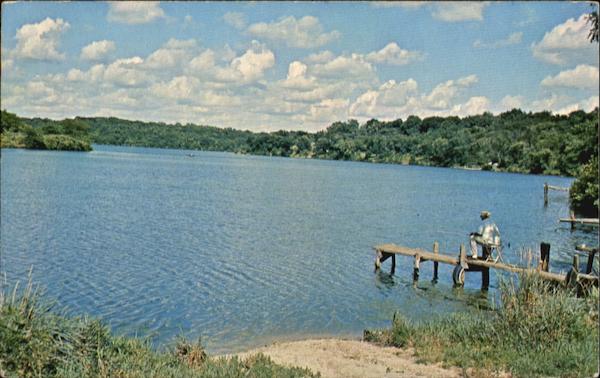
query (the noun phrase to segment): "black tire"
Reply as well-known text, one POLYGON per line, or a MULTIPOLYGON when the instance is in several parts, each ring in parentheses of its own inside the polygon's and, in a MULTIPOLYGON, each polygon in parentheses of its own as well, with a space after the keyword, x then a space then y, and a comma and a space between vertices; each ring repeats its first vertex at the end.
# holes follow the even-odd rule
POLYGON ((453 280, 455 286, 464 286, 465 270, 461 265, 456 265, 456 267, 454 268, 452 276, 453 280))

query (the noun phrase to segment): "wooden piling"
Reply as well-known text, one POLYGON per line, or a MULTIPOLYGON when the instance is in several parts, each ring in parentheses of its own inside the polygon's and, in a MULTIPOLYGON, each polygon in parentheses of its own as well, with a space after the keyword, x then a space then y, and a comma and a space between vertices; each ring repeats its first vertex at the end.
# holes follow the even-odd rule
MULTIPOLYGON (((435 284, 438 280, 438 265, 439 265, 438 261, 434 261, 433 268, 433 281, 435 284)), ((437 241, 433 243, 433 251, 434 255, 439 255, 439 245, 437 241)))
POLYGON ((465 269, 469 268, 468 267, 468 265, 466 262, 466 252, 464 244, 461 244, 460 247, 459 260, 459 264, 465 269))
POLYGON ((575 254, 573 257, 573 260, 572 267, 575 272, 579 272, 579 255, 575 254))
POLYGON ((396 256, 394 253, 392 256, 392 261, 391 274, 393 275, 395 274, 396 262, 396 256))
POLYGON ((571 229, 572 231, 575 227, 575 215, 573 211, 570 211, 570 217, 571 221, 570 226, 571 224, 571 229))
POLYGON ((589 255, 588 256, 585 273, 588 274, 592 273, 593 267, 593 263, 595 255, 598 253, 598 247, 594 248, 588 247, 584 245, 579 245, 574 248, 578 251, 587 253, 589 255))
POLYGON ((482 267, 481 271, 482 277, 482 281, 481 290, 486 291, 489 289, 489 268, 485 267, 482 267))
POLYGON ((548 204, 548 185, 547 183, 548 182, 544 183, 544 206, 547 206, 548 204))
POLYGON ((550 259, 550 244, 548 243, 542 242, 540 245, 540 269, 543 271, 548 272, 550 267, 549 263, 550 259))
POLYGON ((419 272, 421 256, 418 254, 417 253, 414 257, 414 262, 413 277, 413 281, 416 282, 418 281, 419 276, 419 272))
POLYGON ((589 253, 587 262, 586 269, 585 273, 588 274, 592 273, 594 256, 596 254, 592 253, 589 253))

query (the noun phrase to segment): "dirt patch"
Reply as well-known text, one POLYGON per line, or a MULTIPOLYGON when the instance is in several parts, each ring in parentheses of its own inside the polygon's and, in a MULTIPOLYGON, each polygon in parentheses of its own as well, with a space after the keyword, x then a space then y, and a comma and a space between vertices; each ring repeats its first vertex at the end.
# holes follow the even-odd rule
POLYGON ((462 370, 455 368, 444 368, 439 364, 420 364, 412 354, 412 350, 378 346, 365 342, 353 340, 327 339, 318 339, 290 342, 278 343, 237 354, 238 356, 243 357, 260 352, 272 358, 275 362, 283 365, 292 366, 306 367, 315 372, 320 372, 323 377, 375 377, 462 377, 462 370))

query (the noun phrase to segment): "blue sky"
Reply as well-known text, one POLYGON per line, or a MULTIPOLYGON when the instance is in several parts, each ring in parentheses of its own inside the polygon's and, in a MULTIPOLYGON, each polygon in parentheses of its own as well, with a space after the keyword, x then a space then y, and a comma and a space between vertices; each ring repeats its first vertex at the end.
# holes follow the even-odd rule
POLYGON ((110 116, 151 121, 193 123, 256 130, 298 129, 312 131, 324 129, 332 122, 354 118, 362 122, 371 118, 390 120, 414 114, 422 117, 479 114, 485 111, 497 113, 517 107, 530 111, 548 110, 560 114, 579 109, 590 110, 598 105, 598 44, 587 42, 588 25, 583 16, 593 10, 589 3, 557 2, 231 2, 3 2, 2 7, 2 108, 23 116, 38 116, 58 119, 76 116, 110 116))

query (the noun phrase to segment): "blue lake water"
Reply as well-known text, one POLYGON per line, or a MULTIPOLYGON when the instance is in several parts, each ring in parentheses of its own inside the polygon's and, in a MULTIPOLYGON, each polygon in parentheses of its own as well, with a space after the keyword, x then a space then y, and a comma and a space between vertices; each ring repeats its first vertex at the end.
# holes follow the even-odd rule
MULTIPOLYGON (((416 320, 455 311, 465 311, 474 298, 479 298, 480 274, 470 273, 464 290, 452 290, 451 267, 441 264, 439 284, 431 285, 431 263, 423 263, 419 286, 412 288, 412 259, 399 257, 395 276, 389 277, 389 261, 380 273, 373 273, 373 245, 388 242, 430 250, 434 241, 439 241, 441 252, 458 253, 459 247, 479 225, 479 211, 490 210, 505 242, 504 259, 515 263, 522 248, 532 248, 537 252, 541 241, 551 242, 551 270, 566 271, 571 263, 573 248, 577 243, 597 244, 597 231, 571 230, 567 225, 558 225, 558 218, 568 215, 567 194, 551 191, 549 206, 543 207, 543 182, 567 187, 573 179, 565 178, 408 166, 245 156, 231 154, 190 151, 96 146, 92 153, 58 152, 3 149, 1 159, 1 270, 6 276, 5 288, 26 279, 31 266, 34 281, 71 314, 88 314, 102 318, 121 334, 151 336, 156 345, 170 344, 176 335, 198 338, 213 352, 236 351, 277 339, 293 339, 315 335, 360 336, 364 328, 388 326, 394 310, 416 320)), ((491 272, 491 297, 497 284, 497 273, 491 272)))

